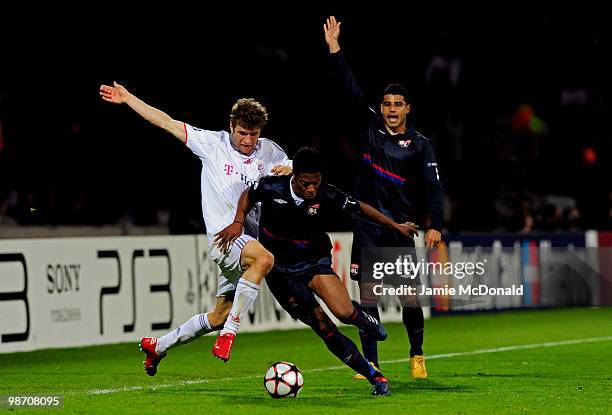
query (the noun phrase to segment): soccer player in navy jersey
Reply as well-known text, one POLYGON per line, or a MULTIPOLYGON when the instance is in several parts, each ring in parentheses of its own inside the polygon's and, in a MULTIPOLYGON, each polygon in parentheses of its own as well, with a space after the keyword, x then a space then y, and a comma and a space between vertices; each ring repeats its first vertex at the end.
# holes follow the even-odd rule
MULTIPOLYGON (((358 116, 353 119, 363 123, 363 133, 360 138, 362 149, 356 191, 356 197, 398 222, 414 222, 427 229, 425 236, 425 244, 428 249, 435 249, 440 241, 443 224, 443 191, 433 150, 429 140, 419 133, 407 121, 411 109, 406 88, 399 84, 390 84, 385 88, 380 105, 380 113, 368 106, 363 93, 345 59, 340 47, 339 40, 341 23, 332 16, 327 19, 323 28, 331 59, 339 76, 350 96, 350 101, 358 116)), ((406 247, 409 254, 416 256, 412 239, 362 221, 355 222, 351 262, 351 278, 360 282, 362 306, 367 313, 379 319, 378 307, 371 294, 371 289, 361 275, 361 248, 374 247, 406 247)), ((416 295, 399 297, 403 310, 403 322, 406 328, 410 343, 411 373, 414 378, 427 378, 423 348, 424 319, 421 305, 416 295)), ((360 332, 363 353, 369 361, 378 365, 377 340, 365 332, 360 332)))
POLYGON ((314 293, 326 304, 334 316, 344 323, 354 325, 377 340, 385 340, 386 332, 380 322, 357 308, 351 301, 346 289, 332 268, 331 242, 324 230, 326 220, 341 214, 362 216, 408 238, 415 234, 417 227, 411 223, 398 224, 367 204, 351 198, 334 186, 324 181, 322 177, 322 161, 318 151, 305 147, 298 150, 293 160, 293 175, 282 177, 266 176, 255 185, 244 191, 240 198, 234 222, 217 234, 216 243, 223 247, 229 247, 241 234, 244 219, 255 204, 261 202, 261 212, 259 237, 261 244, 274 255, 274 267, 266 278, 270 290, 285 310, 293 317, 307 324, 322 338, 329 350, 346 364, 368 379, 374 386, 373 395, 386 395, 390 393, 387 379, 363 357, 354 343, 340 332, 315 299, 314 293))

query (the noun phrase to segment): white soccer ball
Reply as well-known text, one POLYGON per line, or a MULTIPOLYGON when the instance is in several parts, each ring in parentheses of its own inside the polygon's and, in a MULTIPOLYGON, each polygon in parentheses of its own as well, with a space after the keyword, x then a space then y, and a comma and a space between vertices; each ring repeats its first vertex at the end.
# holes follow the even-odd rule
POLYGON ((269 367, 264 377, 264 387, 271 397, 276 399, 288 397, 296 397, 303 385, 303 376, 300 370, 292 363, 283 361, 275 363, 269 367))

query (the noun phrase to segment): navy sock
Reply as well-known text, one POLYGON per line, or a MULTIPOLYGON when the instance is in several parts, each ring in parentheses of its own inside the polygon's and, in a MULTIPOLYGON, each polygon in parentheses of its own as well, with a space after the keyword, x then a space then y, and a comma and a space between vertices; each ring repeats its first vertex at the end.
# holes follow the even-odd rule
MULTIPOLYGON (((368 317, 359 307, 357 303, 353 302, 355 309, 351 316, 347 319, 342 321, 342 323, 347 324, 353 325, 357 327, 362 331, 369 333, 375 332, 378 328, 378 324, 370 319, 368 317)), ((378 319, 375 320, 379 321, 378 319)))
MULTIPOLYGON (((374 363, 379 368, 377 346, 377 340, 373 336, 369 335, 364 331, 360 329, 359 333, 363 352, 365 358, 370 362, 374 363)), ((380 321, 378 307, 363 307, 363 310, 368 314, 380 321)))
POLYGON ((422 355, 423 351, 422 347, 423 343, 424 325, 424 319, 422 307, 403 307, 402 314, 402 319, 408 335, 410 344, 410 357, 417 355, 422 355))
POLYGON ((360 353, 355 343, 336 329, 335 326, 333 330, 322 337, 328 349, 348 366, 365 377, 372 383, 375 377, 383 376, 380 372, 376 371, 360 353))

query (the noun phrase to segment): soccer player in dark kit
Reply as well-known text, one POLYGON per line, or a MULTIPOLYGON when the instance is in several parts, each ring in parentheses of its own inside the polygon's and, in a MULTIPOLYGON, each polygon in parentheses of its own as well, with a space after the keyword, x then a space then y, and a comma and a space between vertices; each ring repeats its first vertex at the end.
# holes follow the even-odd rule
MULTIPOLYGON (((410 125, 407 118, 411 109, 406 88, 399 84, 390 84, 384 89, 380 105, 380 114, 368 105, 340 48, 339 40, 341 23, 332 16, 327 19, 323 28, 331 59, 340 79, 350 96, 349 100, 359 116, 354 118, 363 124, 363 133, 360 137, 362 148, 356 191, 357 198, 371 205, 397 222, 426 222, 423 218, 430 217, 423 227, 427 229, 425 236, 425 244, 428 249, 435 249, 440 241, 443 222, 443 190, 439 179, 437 163, 430 142, 410 125)), ((362 221, 355 221, 351 263, 351 278, 360 282, 362 304, 367 313, 379 319, 378 306, 371 298, 371 291, 364 279, 372 276, 362 276, 362 248, 375 247, 407 247, 407 253, 415 254, 413 240, 362 221)), ((402 305, 402 318, 409 338, 410 346, 411 375, 415 378, 427 378, 423 348, 424 319, 422 308, 416 295, 406 295, 399 298, 402 305)), ((377 340, 362 330, 360 337, 364 354, 374 365, 378 364, 377 340)))
POLYGON ((354 343, 340 332, 315 299, 314 293, 321 298, 333 314, 343 323, 357 326, 360 330, 379 340, 386 339, 386 332, 380 322, 359 309, 352 303, 346 289, 332 268, 331 251, 332 246, 329 237, 324 231, 325 220, 341 214, 362 216, 409 238, 415 234, 417 227, 413 223, 398 224, 368 205, 351 198, 334 186, 322 180, 322 161, 318 151, 304 146, 297 152, 293 160, 293 176, 284 178, 268 176, 263 178, 254 186, 244 191, 239 201, 234 222, 217 234, 216 242, 223 248, 228 248, 241 233, 244 219, 255 203, 261 202, 260 241, 275 257, 275 265, 266 278, 270 290, 285 310, 293 317, 307 324, 322 338, 329 350, 346 364, 369 380, 374 387, 373 395, 389 395, 388 380, 363 357, 354 343))

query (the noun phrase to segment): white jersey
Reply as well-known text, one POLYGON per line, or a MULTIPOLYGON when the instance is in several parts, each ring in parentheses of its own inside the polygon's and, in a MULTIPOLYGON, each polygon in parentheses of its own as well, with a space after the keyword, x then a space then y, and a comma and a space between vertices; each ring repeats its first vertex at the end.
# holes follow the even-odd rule
MULTIPOLYGON (((203 216, 209 238, 220 231, 233 222, 239 197, 246 188, 258 182, 260 178, 271 173, 271 169, 278 164, 291 165, 291 161, 277 144, 270 140, 260 137, 254 152, 248 156, 242 154, 232 146, 230 134, 225 131, 214 131, 204 130, 185 124, 186 137, 186 144, 189 149, 200 158, 202 163, 201 184, 202 206, 203 216)), ((259 209, 253 209, 246 218, 245 227, 245 233, 257 237, 259 209)))

